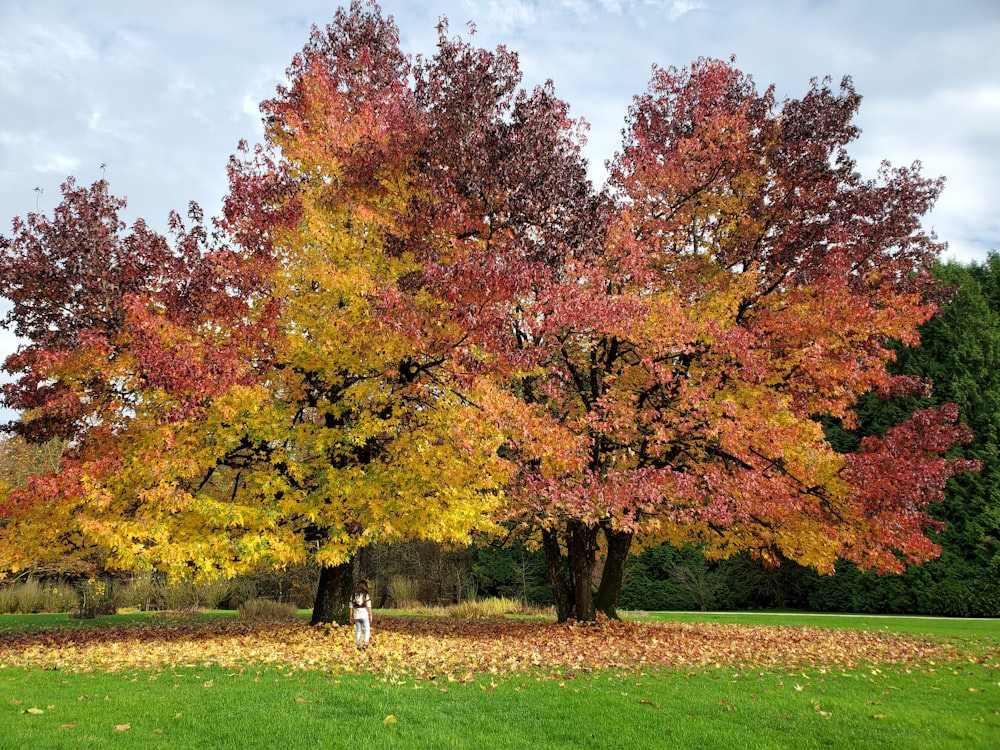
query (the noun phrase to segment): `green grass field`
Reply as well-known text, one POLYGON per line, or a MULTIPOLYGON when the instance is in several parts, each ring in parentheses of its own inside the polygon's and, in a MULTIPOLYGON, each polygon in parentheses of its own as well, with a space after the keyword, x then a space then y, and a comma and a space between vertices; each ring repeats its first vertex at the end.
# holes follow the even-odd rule
MULTIPOLYGON (((227 666, 199 659, 192 635, 191 659, 155 668, 102 670, 10 666, 0 669, 0 748, 311 748, 633 748, 1000 748, 1000 670, 995 621, 935 620, 931 640, 963 645, 953 659, 880 664, 820 665, 793 669, 738 667, 721 660, 697 666, 632 665, 591 670, 545 666, 492 674, 487 670, 468 675, 428 673, 414 664, 433 660, 420 636, 407 634, 408 622, 400 618, 370 652, 355 652, 346 629, 335 630, 326 644, 354 660, 339 668, 337 658, 318 669, 282 663, 227 666)), ((529 652, 543 648, 542 640, 563 633, 546 624, 522 623, 512 632, 529 652)), ((19 615, 0 617, 0 664, 4 663, 4 644, 23 644, 25 621, 19 615)), ((461 625, 438 639, 441 653, 465 648, 461 625)), ((836 637, 837 631, 816 631, 809 620, 803 629, 779 630, 784 637, 836 637)), ((902 617, 882 624, 906 634, 924 622, 902 617)), ((46 642, 64 634, 58 622, 45 621, 37 637, 46 642)), ((755 633, 764 614, 740 614, 736 624, 755 633)), ((142 642, 108 639, 102 650, 142 649, 142 642)), ((701 636, 698 625, 680 631, 687 639, 701 636)), ((660 626, 640 626, 637 634, 656 635, 660 626)), ((605 637, 595 630, 586 633, 587 644, 605 637)), ((675 621, 680 615, 654 614, 648 618, 675 621)), ((718 621, 721 616, 696 615, 696 622, 718 621)), ((112 617, 101 628, 116 627, 112 617)))
POLYGON ((758 612, 673 612, 625 613, 626 617, 640 621, 660 622, 727 623, 744 625, 814 627, 835 629, 839 628, 859 630, 905 633, 953 638, 969 638, 1000 643, 1000 619, 908 616, 892 616, 857 614, 823 614, 808 612, 784 611, 762 611, 758 612))

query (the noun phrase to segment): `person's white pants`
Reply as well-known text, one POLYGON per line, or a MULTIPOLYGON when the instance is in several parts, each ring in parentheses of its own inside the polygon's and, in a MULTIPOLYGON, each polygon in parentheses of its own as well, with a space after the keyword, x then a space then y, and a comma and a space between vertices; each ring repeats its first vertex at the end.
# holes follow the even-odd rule
POLYGON ((370 639, 370 622, 366 611, 363 611, 359 614, 355 614, 356 644, 360 646, 362 643, 367 644, 370 639))

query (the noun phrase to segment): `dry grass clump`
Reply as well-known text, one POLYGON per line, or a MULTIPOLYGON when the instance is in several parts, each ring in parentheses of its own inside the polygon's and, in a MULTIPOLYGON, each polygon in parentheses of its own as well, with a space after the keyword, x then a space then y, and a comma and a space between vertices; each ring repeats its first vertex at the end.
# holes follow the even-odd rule
POLYGON ((397 608, 413 614, 430 617, 472 620, 501 619, 512 615, 529 616, 541 616, 553 614, 553 609, 526 604, 518 600, 504 597, 488 597, 481 599, 471 599, 456 604, 444 606, 424 605, 413 601, 397 608))
POLYGON ((448 608, 447 616, 469 619, 485 619, 503 617, 510 614, 520 614, 522 609, 522 603, 517 600, 504 597, 488 597, 490 598, 468 600, 454 605, 448 608))
POLYGON ((12 614, 16 613, 27 614, 46 612, 65 612, 77 607, 78 597, 71 584, 63 580, 43 581, 30 577, 18 583, 0 586, 0 614, 12 614))
POLYGON ((294 604, 286 602, 278 602, 273 600, 261 598, 255 598, 241 604, 237 612, 237 618, 243 620, 254 622, 290 621, 297 619, 297 609, 294 604))

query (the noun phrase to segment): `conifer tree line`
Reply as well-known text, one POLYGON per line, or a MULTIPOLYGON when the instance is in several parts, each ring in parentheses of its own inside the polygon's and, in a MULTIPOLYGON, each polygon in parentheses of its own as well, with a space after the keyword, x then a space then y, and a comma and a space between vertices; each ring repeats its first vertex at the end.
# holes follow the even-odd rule
MULTIPOLYGON (((228 164, 230 188, 221 215, 207 222, 198 205, 170 217, 168 234, 119 218, 125 204, 103 179, 86 188, 69 177, 55 212, 14 219, 10 235, 0 235, 0 294, 12 303, 2 324, 25 342, 4 363, 3 404, 21 415, 7 427, 6 461, 35 464, 0 481, 0 569, 155 571, 172 579, 213 579, 306 564, 319 570, 313 622, 343 620, 354 570, 372 549, 413 542, 488 550, 502 539, 544 559, 545 582, 559 619, 593 620, 635 603, 641 561, 658 549, 703 563, 671 567, 673 585, 697 593, 699 607, 725 593, 712 576, 740 565, 782 581, 800 569, 821 576, 807 597, 846 599, 832 581, 902 580, 934 558, 949 571, 990 564, 994 425, 987 416, 984 341, 957 331, 950 361, 932 344, 976 281, 989 298, 990 271, 935 265, 945 246, 920 225, 944 186, 914 164, 863 178, 849 152, 861 99, 850 80, 813 79, 802 98, 779 101, 729 61, 701 58, 682 68, 655 68, 647 90, 634 98, 605 186, 592 185, 580 150, 585 129, 549 83, 526 90, 514 51, 482 49, 441 22, 435 54, 412 57, 399 48, 399 30, 374 2, 355 0, 312 34, 273 97, 263 102, 264 142, 240 145, 228 164)), ((970 575, 930 581, 942 597, 970 575)))

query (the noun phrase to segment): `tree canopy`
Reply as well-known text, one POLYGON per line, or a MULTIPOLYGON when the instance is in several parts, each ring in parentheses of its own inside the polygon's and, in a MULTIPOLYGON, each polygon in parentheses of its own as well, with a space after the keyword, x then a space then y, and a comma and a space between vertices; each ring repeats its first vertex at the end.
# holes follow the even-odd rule
POLYGON ((563 535, 571 563, 567 598, 585 612, 601 529, 608 551, 596 606, 614 612, 624 556, 634 535, 648 542, 694 543, 714 558, 747 551, 768 563, 787 558, 829 573, 836 558, 894 573, 937 552, 924 533, 936 523, 926 511, 954 472, 973 466, 944 459, 947 448, 970 437, 951 407, 924 411, 880 438, 870 437, 856 454, 841 455, 827 441, 818 418, 828 414, 851 422, 857 397, 867 392, 920 389, 922 384, 889 374, 893 341, 916 343, 918 326, 933 315, 938 288, 929 273, 940 247, 919 225, 941 189, 941 181, 921 178, 918 165, 895 170, 885 164, 876 180, 863 180, 845 149, 858 133, 851 121, 860 101, 849 79, 837 89, 816 80, 803 98, 777 104, 770 89, 761 94, 730 62, 702 59, 685 69, 657 69, 646 93, 636 98, 628 118, 623 148, 611 164, 610 196, 614 203, 602 252, 588 264, 573 262, 565 283, 530 316, 532 341, 546 349, 544 378, 532 373, 523 380, 528 402, 560 439, 523 443, 517 517, 563 535))
POLYGON ((867 392, 913 390, 923 384, 890 374, 894 341, 916 344, 918 327, 933 315, 939 288, 928 272, 941 246, 919 226, 942 187, 914 165, 863 179, 847 152, 859 100, 850 82, 813 81, 804 97, 778 103, 729 61, 701 59, 684 69, 657 69, 646 93, 635 98, 607 187, 594 190, 579 150, 584 129, 548 84, 525 91, 514 52, 478 49, 440 23, 437 53, 412 59, 400 51, 398 30, 376 5, 354 1, 296 55, 274 97, 264 102, 265 142, 242 148, 229 162, 230 194, 212 235, 193 205, 187 223, 173 215, 170 238, 117 219, 122 204, 101 180, 86 190, 69 181, 53 218, 30 214, 0 246, 0 293, 15 303, 4 323, 29 342, 4 364, 15 377, 3 399, 23 415, 10 429, 30 440, 67 439, 60 470, 40 474, 0 497, 0 566, 14 567, 77 547, 98 547, 112 568, 156 567, 175 575, 232 573, 311 559, 332 570, 371 542, 420 538, 459 543, 506 526, 533 536, 545 548, 561 617, 595 618, 595 608, 614 613, 625 556, 633 541, 695 543, 719 558, 745 550, 766 561, 788 558, 827 572, 839 557, 886 572, 935 555, 927 510, 951 475, 974 466, 944 455, 969 435, 948 405, 923 411, 847 456, 833 450, 821 427, 824 415, 851 422, 857 399, 867 392), (600 544, 608 557, 595 601, 590 587, 600 544))

